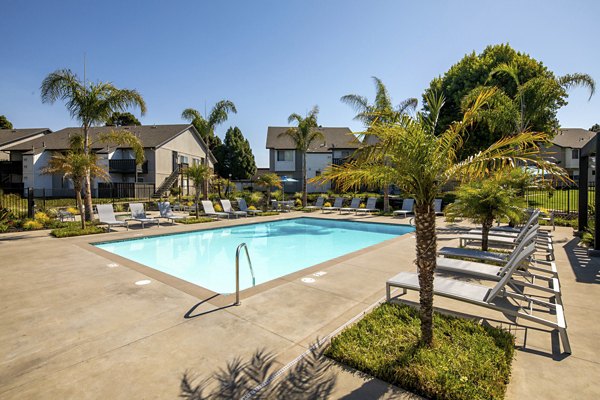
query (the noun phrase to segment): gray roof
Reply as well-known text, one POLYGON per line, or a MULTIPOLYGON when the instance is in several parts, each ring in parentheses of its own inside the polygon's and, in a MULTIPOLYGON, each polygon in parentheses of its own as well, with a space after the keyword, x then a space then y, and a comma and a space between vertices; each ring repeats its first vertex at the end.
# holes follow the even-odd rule
MULTIPOLYGON (((94 127, 89 130, 91 140, 93 143, 93 149, 99 150, 107 146, 105 143, 100 143, 96 141, 99 135, 108 133, 112 130, 118 130, 122 129, 131 132, 138 137, 145 148, 157 148, 174 138, 188 129, 193 130, 205 149, 206 146, 200 136, 191 124, 176 124, 172 125, 152 125, 138 126, 116 127, 94 127)), ((70 137, 78 134, 82 134, 82 128, 78 127, 70 127, 10 147, 6 150, 29 151, 33 149, 60 150, 68 149, 70 137)), ((111 147, 124 148, 128 146, 116 146, 112 143, 111 147)))
MULTIPOLYGON (((346 127, 320 127, 319 130, 323 133, 325 140, 314 141, 307 152, 327 152, 333 148, 340 149, 354 149, 359 147, 360 143, 350 129, 346 127)), ((268 127, 266 145, 266 149, 295 149, 295 145, 293 141, 289 136, 285 135, 280 136, 280 134, 286 131, 290 127, 268 127)))
POLYGON ((38 135, 42 135, 47 132, 51 132, 51 130, 47 128, 31 128, 29 129, 0 129, 0 146, 4 146, 14 142, 38 135))
POLYGON ((565 129, 560 129, 553 139, 552 138, 552 143, 560 147, 578 149, 583 148, 596 134, 588 130, 579 128, 563 128, 565 129))

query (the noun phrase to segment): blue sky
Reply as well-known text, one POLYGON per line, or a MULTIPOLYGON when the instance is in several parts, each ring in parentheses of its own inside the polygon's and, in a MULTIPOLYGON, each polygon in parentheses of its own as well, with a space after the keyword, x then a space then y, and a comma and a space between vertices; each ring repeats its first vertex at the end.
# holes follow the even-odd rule
MULTIPOLYGON (((480 52, 489 44, 506 43, 542 61, 556 73, 587 72, 600 83, 597 17, 600 13, 600 1, 423 1, 227 1, 32 1, 2 0, 0 84, 0 114, 5 114, 16 127, 49 127, 55 130, 74 125, 63 104, 46 105, 40 102, 39 85, 47 74, 59 68, 69 68, 82 76, 84 52, 87 59, 87 77, 93 80, 111 81, 119 87, 139 89, 148 104, 148 113, 140 120, 145 124, 183 123, 179 115, 184 108, 192 107, 202 111, 221 99, 233 100, 239 112, 216 130, 221 137, 229 126, 237 125, 250 141, 259 166, 268 166, 265 137, 268 125, 287 125, 287 118, 292 112, 304 113, 317 103, 320 108, 319 122, 324 126, 346 126, 359 131, 362 125, 352 120, 353 111, 338 99, 344 94, 355 93, 373 97, 372 75, 382 79, 396 102, 408 97, 420 97, 432 78, 442 74, 468 51, 480 52)), ((587 91, 577 89, 571 92, 570 104, 558 113, 562 126, 588 128, 600 120, 600 93, 588 102, 587 91)))

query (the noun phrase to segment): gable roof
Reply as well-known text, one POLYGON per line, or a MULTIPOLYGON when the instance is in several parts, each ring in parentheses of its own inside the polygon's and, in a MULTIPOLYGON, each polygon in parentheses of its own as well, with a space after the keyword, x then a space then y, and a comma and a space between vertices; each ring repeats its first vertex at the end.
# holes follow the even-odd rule
MULTIPOLYGON (((138 126, 110 127, 93 127, 89 129, 90 138, 93 143, 92 148, 97 151, 105 148, 107 144, 95 141, 102 134, 106 134, 114 130, 126 130, 132 133, 139 138, 144 148, 158 148, 181 134, 189 129, 197 138, 213 161, 215 161, 214 156, 210 151, 198 132, 191 124, 175 124, 171 125, 148 125, 138 126)), ((69 148, 70 137, 74 135, 82 134, 82 128, 78 127, 69 127, 10 147, 5 150, 30 151, 34 149, 57 150, 65 150, 69 148)), ((127 148, 128 146, 118 146, 114 144, 109 144, 112 148, 127 148)))
MULTIPOLYGON (((345 127, 320 127, 319 130, 323 133, 325 140, 314 141, 309 147, 308 152, 323 152, 328 151, 334 148, 339 149, 354 149, 359 147, 360 143, 349 128, 345 127)), ((290 127, 268 127, 266 145, 266 149, 295 149, 295 145, 293 141, 288 135, 279 135, 286 131, 290 127)))
POLYGON ((578 149, 583 148, 596 134, 588 130, 579 128, 566 128, 559 130, 552 140, 552 143, 560 147, 578 149))
POLYGON ((0 129, 0 146, 5 146, 15 142, 39 135, 43 135, 48 132, 48 133, 52 131, 47 128, 31 128, 29 129, 0 129))

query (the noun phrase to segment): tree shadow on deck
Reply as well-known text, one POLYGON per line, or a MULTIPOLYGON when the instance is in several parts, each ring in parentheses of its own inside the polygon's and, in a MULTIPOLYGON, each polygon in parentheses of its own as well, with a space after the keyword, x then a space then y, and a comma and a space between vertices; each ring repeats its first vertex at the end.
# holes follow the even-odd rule
POLYGON ((600 258, 588 256, 588 248, 578 247, 580 240, 579 238, 575 238, 564 244, 564 249, 567 255, 569 262, 578 282, 585 283, 591 283, 600 284, 600 258))

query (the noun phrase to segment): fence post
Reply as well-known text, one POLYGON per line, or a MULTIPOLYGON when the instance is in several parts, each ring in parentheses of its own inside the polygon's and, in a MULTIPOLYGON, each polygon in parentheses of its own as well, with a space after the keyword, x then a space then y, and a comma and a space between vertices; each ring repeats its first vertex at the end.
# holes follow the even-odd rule
POLYGON ((567 188, 567 215, 570 215, 570 198, 571 186, 570 184, 567 188))
POLYGON ((35 213, 34 212, 34 205, 35 207, 34 200, 34 189, 32 188, 28 188, 28 218, 33 218, 35 213))

